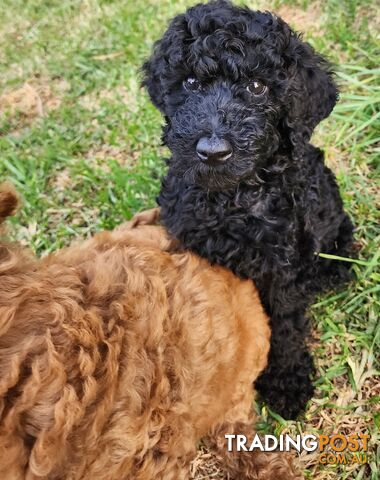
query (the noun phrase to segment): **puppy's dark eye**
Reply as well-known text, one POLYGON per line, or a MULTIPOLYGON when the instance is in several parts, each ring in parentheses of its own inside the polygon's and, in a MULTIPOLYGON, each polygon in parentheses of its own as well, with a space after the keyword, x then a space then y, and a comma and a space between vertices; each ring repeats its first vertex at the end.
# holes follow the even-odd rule
POLYGON ((187 79, 183 81, 183 85, 186 90, 191 91, 197 91, 201 88, 201 84, 196 78, 192 77, 188 77, 187 79))
POLYGON ((252 94, 257 96, 262 95, 267 91, 268 87, 261 83, 261 82, 254 80, 248 84, 246 88, 248 92, 252 94))

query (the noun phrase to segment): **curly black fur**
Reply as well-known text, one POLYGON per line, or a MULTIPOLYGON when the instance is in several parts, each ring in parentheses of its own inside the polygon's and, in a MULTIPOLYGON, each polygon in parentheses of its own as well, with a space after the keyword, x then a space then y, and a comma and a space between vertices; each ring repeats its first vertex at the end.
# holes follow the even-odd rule
POLYGON ((161 40, 156 43, 152 57, 144 64, 145 83, 154 104, 165 114, 164 140, 173 154, 168 161, 169 171, 163 182, 159 200, 163 222, 184 246, 217 263, 228 267, 240 276, 252 278, 259 288, 264 305, 271 317, 272 336, 269 366, 256 384, 264 400, 285 418, 295 418, 313 393, 311 377, 315 369, 306 345, 309 326, 304 312, 316 293, 347 280, 349 276, 346 264, 317 257, 319 252, 348 256, 352 240, 352 224, 344 211, 334 175, 323 163, 323 153, 309 143, 313 128, 333 110, 338 95, 329 64, 275 15, 236 7, 224 0, 193 7, 174 19, 161 40), (212 166, 202 163, 196 155, 196 143, 202 136, 227 139, 233 150, 232 157, 222 164, 212 166), (253 79, 265 87, 259 94, 251 93, 253 79))

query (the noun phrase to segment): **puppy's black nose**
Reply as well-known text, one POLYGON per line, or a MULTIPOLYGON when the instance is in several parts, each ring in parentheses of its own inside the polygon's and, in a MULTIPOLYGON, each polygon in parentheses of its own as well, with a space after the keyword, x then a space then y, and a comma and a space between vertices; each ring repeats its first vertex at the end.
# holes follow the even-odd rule
POLYGON ((210 138, 206 137, 202 137, 198 142, 196 147, 196 151, 198 156, 201 161, 207 164, 212 165, 218 165, 223 163, 227 160, 232 156, 232 145, 226 140, 213 136, 210 138))

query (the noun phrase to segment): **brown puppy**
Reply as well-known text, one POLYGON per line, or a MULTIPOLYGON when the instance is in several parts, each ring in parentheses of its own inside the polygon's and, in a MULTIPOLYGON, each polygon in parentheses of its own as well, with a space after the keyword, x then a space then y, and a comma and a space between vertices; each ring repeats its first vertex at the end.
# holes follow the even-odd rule
MULTIPOLYGON (((97 480, 178 480, 188 478, 189 464, 194 456, 197 441, 208 433, 210 446, 218 449, 232 478, 245 479, 298 479, 286 456, 278 453, 227 453, 224 433, 253 434, 251 407, 253 397, 251 384, 266 365, 269 342, 268 322, 251 281, 240 281, 224 268, 210 266, 207 262, 189 253, 172 253, 172 242, 161 227, 146 226, 100 233, 92 238, 39 260, 18 245, 0 241, 0 479, 5 480, 37 479, 62 480, 86 479, 97 480)), ((4 184, 0 188, 0 220, 15 211, 17 198, 12 188, 4 184)))

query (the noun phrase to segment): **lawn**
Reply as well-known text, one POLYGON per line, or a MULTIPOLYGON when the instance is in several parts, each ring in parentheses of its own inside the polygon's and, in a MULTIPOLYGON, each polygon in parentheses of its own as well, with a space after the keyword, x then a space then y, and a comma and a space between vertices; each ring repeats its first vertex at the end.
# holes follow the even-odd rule
MULTIPOLYGON (((72 238, 115 226, 139 210, 153 206, 165 168, 163 160, 167 152, 160 144, 161 118, 139 86, 139 68, 170 17, 195 2, 183 0, 146 0, 142 2, 127 0, 1 0, 0 12, 0 179, 7 178, 15 184, 23 197, 23 207, 12 225, 12 234, 40 254, 54 250, 70 242, 72 238)), ((311 310, 314 328, 313 342, 318 373, 316 394, 305 415, 296 422, 286 422, 262 406, 256 406, 261 414, 259 428, 266 432, 287 433, 368 433, 372 436, 367 465, 319 465, 317 454, 302 453, 300 459, 308 477, 320 480, 340 479, 378 479, 380 472, 380 385, 379 374, 380 326, 379 218, 380 190, 379 160, 380 154, 380 17, 375 3, 367 0, 283 1, 247 1, 246 5, 275 10, 299 31, 304 31, 304 37, 337 65, 337 77, 341 91, 341 99, 330 118, 319 127, 313 139, 314 143, 325 148, 327 164, 336 172, 346 208, 356 223, 358 260, 353 266, 356 279, 346 288, 319 298, 311 310)), ((194 468, 194 478, 224 478, 206 462, 201 452, 194 468)))

